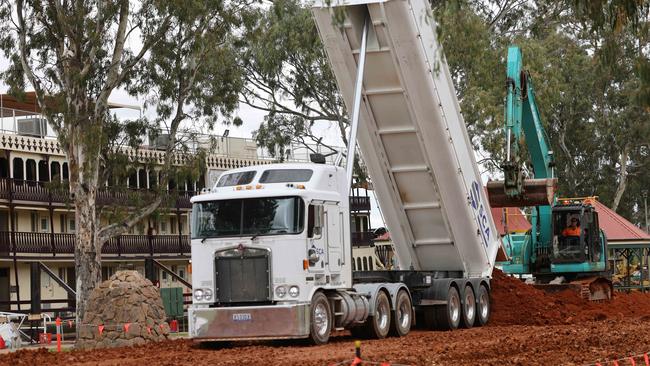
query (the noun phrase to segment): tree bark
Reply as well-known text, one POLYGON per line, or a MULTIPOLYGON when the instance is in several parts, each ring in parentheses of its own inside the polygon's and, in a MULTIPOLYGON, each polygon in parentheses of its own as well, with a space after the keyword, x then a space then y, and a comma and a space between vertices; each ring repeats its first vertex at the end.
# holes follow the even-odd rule
POLYGON ((627 178, 628 174, 627 170, 629 161, 629 152, 630 148, 629 144, 626 144, 623 149, 619 158, 620 172, 619 180, 612 205, 612 210, 617 211, 617 209, 627 186, 627 178))
POLYGON ((86 119, 81 119, 81 121, 74 125, 67 151, 70 169, 70 187, 75 207, 75 218, 76 222, 75 245, 76 297, 76 320, 78 325, 76 329, 76 340, 80 339, 79 334, 81 327, 85 326, 84 321, 87 303, 93 290, 101 282, 101 251, 102 243, 98 237, 98 219, 96 213, 96 202, 98 182, 99 150, 99 142, 92 142, 92 134, 87 131, 94 128, 100 134, 101 128, 86 119))

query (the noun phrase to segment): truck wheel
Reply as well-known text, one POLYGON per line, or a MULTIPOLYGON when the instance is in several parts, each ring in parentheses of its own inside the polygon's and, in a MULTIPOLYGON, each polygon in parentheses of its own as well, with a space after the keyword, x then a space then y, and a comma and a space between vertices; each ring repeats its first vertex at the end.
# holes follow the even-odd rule
POLYGON ((462 320, 462 326, 465 328, 472 328, 475 323, 476 319, 476 301, 473 289, 470 285, 466 285, 463 292, 462 320))
POLYGON ((313 297, 311 302, 310 321, 310 338, 313 343, 317 345, 327 343, 331 334, 332 320, 331 312, 329 302, 326 296, 321 292, 316 292, 313 297))
POLYGON ((369 337, 377 339, 382 339, 386 337, 390 331, 391 319, 391 309, 390 302, 385 292, 380 291, 377 296, 375 303, 374 316, 369 318, 367 321, 367 326, 369 337))
POLYGON ((412 309, 410 296, 406 291, 400 290, 396 297, 395 306, 395 310, 393 313, 393 319, 391 323, 391 335, 401 337, 408 334, 412 325, 412 309))
POLYGON ((459 327, 461 319, 462 307, 460 297, 458 291, 454 286, 450 286, 447 296, 447 305, 436 307, 436 318, 438 327, 447 330, 453 330, 459 327))
POLYGON ((482 326, 488 323, 491 310, 490 297, 488 289, 485 285, 480 285, 477 295, 477 312, 475 322, 475 326, 482 326))

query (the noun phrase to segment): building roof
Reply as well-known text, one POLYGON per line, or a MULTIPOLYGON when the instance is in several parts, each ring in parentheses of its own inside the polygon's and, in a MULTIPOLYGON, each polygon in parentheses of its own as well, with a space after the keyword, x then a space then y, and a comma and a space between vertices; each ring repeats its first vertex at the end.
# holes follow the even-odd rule
POLYGON ((525 233, 532 227, 521 209, 510 207, 508 208, 491 208, 492 216, 496 227, 500 235, 503 236, 509 233, 525 233))
MULTIPOLYGON (((24 94, 23 98, 19 99, 9 94, 0 94, 0 111, 5 117, 13 115, 14 112, 16 116, 39 114, 41 112, 37 102, 35 92, 33 91, 29 91, 24 94)), ((111 102, 108 103, 109 108, 113 109, 122 108, 139 110, 142 109, 138 106, 129 105, 111 102)), ((49 106, 55 104, 55 98, 48 96, 45 103, 49 106)))
POLYGON ((650 243, 650 235, 646 233, 638 227, 633 224, 602 203, 594 200, 593 203, 599 216, 599 224, 601 228, 605 233, 608 241, 644 242, 650 243))

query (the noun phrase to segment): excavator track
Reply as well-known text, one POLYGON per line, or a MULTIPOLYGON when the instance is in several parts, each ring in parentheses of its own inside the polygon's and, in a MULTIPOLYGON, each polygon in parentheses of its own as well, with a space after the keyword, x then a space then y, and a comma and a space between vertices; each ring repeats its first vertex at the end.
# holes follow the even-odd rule
POLYGON ((613 286, 612 281, 604 277, 592 276, 569 282, 560 284, 534 284, 535 287, 544 291, 554 293, 570 290, 576 292, 582 299, 593 301, 607 301, 612 299, 613 295, 613 286))

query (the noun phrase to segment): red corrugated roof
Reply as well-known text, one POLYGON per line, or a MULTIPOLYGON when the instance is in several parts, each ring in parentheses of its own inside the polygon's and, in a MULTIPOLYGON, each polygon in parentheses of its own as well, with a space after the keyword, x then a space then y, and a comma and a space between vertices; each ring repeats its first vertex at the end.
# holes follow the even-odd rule
POLYGON ((520 232, 527 232, 531 227, 531 225, 522 211, 518 208, 491 208, 491 212, 497 229, 500 235, 505 235, 507 227, 507 233, 520 232))
POLYGON ((646 241, 650 241, 650 235, 645 232, 600 202, 594 200, 594 205, 599 216, 599 223, 606 235, 608 241, 638 241, 636 240, 646 241))

